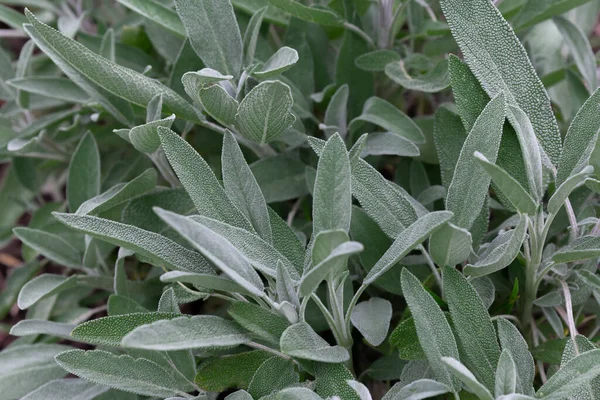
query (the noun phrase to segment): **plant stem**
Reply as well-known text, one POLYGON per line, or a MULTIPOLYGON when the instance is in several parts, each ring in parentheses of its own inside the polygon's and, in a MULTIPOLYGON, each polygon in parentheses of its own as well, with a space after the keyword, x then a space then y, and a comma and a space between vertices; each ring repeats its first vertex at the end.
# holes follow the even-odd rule
POLYGON ((292 360, 295 364, 299 363, 296 361, 291 357, 279 351, 255 342, 250 341, 252 342, 248 342, 244 344, 247 345, 247 346, 273 354, 283 359, 288 360, 292 360))
POLYGON ((373 48, 377 47, 376 46, 375 43, 369 35, 361 29, 355 25, 349 22, 345 21, 343 25, 345 28, 357 34, 366 41, 369 46, 373 48))

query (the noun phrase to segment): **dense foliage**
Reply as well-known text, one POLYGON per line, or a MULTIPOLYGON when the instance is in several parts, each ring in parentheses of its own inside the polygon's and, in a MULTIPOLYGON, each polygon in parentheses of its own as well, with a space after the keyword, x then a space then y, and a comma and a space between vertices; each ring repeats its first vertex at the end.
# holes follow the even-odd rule
POLYGON ((11 335, 0 352, 0 399, 203 399, 354 400, 479 399, 600 399, 600 351, 595 343, 600 327, 600 163, 600 102, 594 32, 600 0, 0 0, 0 100, 0 153, 3 175, 0 191, 0 230, 4 283, 0 298, 1 327, 11 335))

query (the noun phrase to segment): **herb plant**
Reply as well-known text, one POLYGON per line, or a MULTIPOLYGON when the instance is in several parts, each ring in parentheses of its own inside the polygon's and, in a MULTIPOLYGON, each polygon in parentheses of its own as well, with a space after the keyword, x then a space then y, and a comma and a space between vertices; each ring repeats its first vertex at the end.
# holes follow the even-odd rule
POLYGON ((0 152, 3 162, 0 217, 5 282, 0 297, 2 328, 11 335, 0 352, 0 399, 153 399, 304 400, 529 399, 592 399, 600 397, 600 351, 595 344, 600 327, 600 195, 600 111, 594 29, 600 5, 598 0, 117 0, 0 0, 0 38, 0 152))

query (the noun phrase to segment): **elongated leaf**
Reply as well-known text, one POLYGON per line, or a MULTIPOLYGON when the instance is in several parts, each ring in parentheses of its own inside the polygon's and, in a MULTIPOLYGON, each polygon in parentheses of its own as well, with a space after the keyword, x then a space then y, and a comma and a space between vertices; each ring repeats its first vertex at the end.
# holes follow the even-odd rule
POLYGON ((241 72, 243 48, 241 35, 230 0, 204 0, 200 1, 190 0, 175 0, 177 12, 182 21, 192 46, 205 65, 227 75, 232 75, 237 78, 241 72))
POLYGON ((185 238, 213 264, 227 275, 234 281, 245 289, 257 296, 262 297, 266 296, 263 283, 260 277, 247 260, 227 239, 200 223, 174 213, 160 209, 155 209, 156 213, 170 226, 185 238))
POLYGON ((377 132, 369 134, 360 156, 365 157, 371 155, 395 155, 407 157, 416 157, 420 155, 420 150, 414 143, 392 132, 377 132))
POLYGON ((5 318, 16 302, 21 288, 35 276, 41 268, 41 265, 38 261, 34 260, 15 269, 9 274, 5 282, 5 287, 0 294, 0 318, 5 318))
POLYGON ((66 240, 55 234, 41 230, 29 228, 20 227, 14 229, 13 232, 21 241, 48 259, 60 265, 78 269, 82 268, 82 254, 66 240))
POLYGON ((43 274, 33 279, 23 286, 19 294, 17 302, 20 309, 26 309, 37 303, 38 301, 76 286, 76 276, 67 277, 62 275, 48 274, 43 274))
POLYGON ((340 363, 349 359, 349 355, 346 349, 340 346, 331 346, 323 339, 304 321, 288 327, 281 337, 280 344, 282 352, 293 357, 327 363, 340 363))
POLYGON ((200 365, 195 381, 200 388, 208 391, 221 392, 233 387, 242 388, 247 388, 256 370, 264 361, 272 356, 271 354, 263 351, 251 351, 217 358, 210 359, 200 365))
POLYGON ((413 76, 409 74, 403 61, 389 63, 385 68, 386 75, 395 82, 407 89, 429 93, 435 93, 443 90, 450 85, 450 80, 448 72, 448 64, 446 60, 439 61, 431 70, 424 74, 413 76))
POLYGON ((584 236, 577 239, 568 245, 560 249, 553 255, 552 260, 557 263, 565 263, 600 257, 600 236, 584 236))
POLYGON ((463 145, 446 199, 446 208, 454 213, 453 223, 461 228, 470 229, 476 219, 487 196, 490 179, 473 155, 474 151, 482 151, 488 159, 495 162, 500 144, 506 107, 504 95, 500 94, 491 100, 476 121, 463 145))
MULTIPOLYGON (((175 114, 163 119, 155 119, 142 125, 139 125, 130 130, 125 138, 129 140, 138 151, 150 154, 154 153, 160 146, 160 140, 157 134, 157 127, 162 126, 168 128, 170 128, 175 120, 175 114)), ((114 131, 122 137, 118 131, 114 131)))
POLYGON ((57 363, 68 372, 95 383, 138 394, 148 396, 168 397, 180 394, 176 381, 171 374, 154 362, 142 358, 136 359, 126 355, 118 356, 102 350, 70 350, 61 353, 55 357, 57 363))
POLYGON ((401 276, 403 293, 413 316, 418 335, 419 341, 424 352, 437 379, 457 391, 461 386, 443 362, 441 358, 449 356, 458 359, 458 351, 456 342, 450 326, 444 314, 431 296, 423 287, 417 278, 404 268, 401 276))
POLYGON ((289 323, 285 318, 280 315, 256 305, 246 302, 233 302, 227 311, 235 321, 241 326, 250 332, 255 336, 270 343, 276 348, 279 346, 280 338, 285 330, 289 327, 289 323))
MULTIPOLYGON (((89 50, 84 46, 67 37, 36 19, 30 12, 26 11, 26 15, 32 25, 25 27, 26 32, 30 35, 36 44, 63 69, 63 63, 89 81, 118 97, 145 108, 155 94, 162 93, 165 106, 178 116, 193 121, 198 119, 192 106, 175 92, 153 79, 109 61, 89 50)), ((69 76, 71 71, 65 71, 69 76)))
POLYGON ((38 319, 26 319, 19 322, 12 327, 9 333, 14 336, 43 335, 49 335, 58 337, 64 339, 70 339, 70 333, 76 327, 73 324, 56 322, 38 319))
POLYGON ((299 380, 299 375, 294 366, 293 361, 283 359, 277 356, 273 356, 262 363, 255 373, 248 387, 248 391, 253 398, 261 398, 281 389, 298 384, 299 380))
POLYGON ((585 80, 590 91, 594 91, 598 87, 595 55, 586 35, 582 30, 567 19, 561 16, 555 16, 553 21, 560 31, 570 49, 570 52, 578 68, 585 80))
POLYGON ((516 392, 517 372, 514 361, 508 350, 503 350, 500 356, 496 372, 495 381, 495 396, 498 397, 504 395, 512 394, 516 392))
POLYGON ((159 321, 175 318, 180 315, 168 312, 145 312, 143 313, 136 313, 104 317, 89 321, 78 326, 70 333, 74 338, 80 341, 97 345, 114 346, 120 346, 122 339, 137 327, 159 321))
POLYGON ((498 326, 498 336, 503 350, 507 350, 511 355, 515 363, 517 370, 517 387, 520 392, 530 395, 534 395, 533 382, 535 371, 535 367, 533 357, 529 351, 527 343, 521 335, 516 327, 506 319, 499 318, 497 322, 498 326))
POLYGON ((152 0, 118 0, 119 3, 141 15, 178 36, 182 38, 186 38, 186 31, 179 17, 176 13, 159 2, 152 0))
POLYGON ((321 397, 311 390, 306 388, 300 387, 290 387, 278 392, 275 396, 276 400, 322 400, 321 397))
POLYGON ((384 299, 374 297, 365 302, 358 303, 352 311, 351 320, 352 324, 358 329, 368 342, 374 346, 379 346, 386 339, 389 328, 392 315, 392 306, 390 302, 384 299))
POLYGON ((536 397, 542 397, 546 399, 553 400, 563 399, 575 394, 585 385, 600 374, 600 349, 585 352, 576 357, 560 368, 558 372, 551 377, 536 393, 536 397))
POLYGON ((235 120, 235 126, 242 135, 262 145, 278 139, 282 135, 292 126, 296 119, 291 110, 294 102, 290 87, 280 81, 265 81, 253 88, 240 103, 235 120))
POLYGON ((198 95, 199 101, 205 112, 221 124, 225 126, 230 126, 235 122, 235 118, 239 105, 237 101, 221 86, 217 84, 215 84, 203 88, 199 90, 198 95))
POLYGON ((167 351, 200 348, 207 348, 230 347, 245 343, 250 340, 248 335, 235 323, 216 316, 201 315, 199 316, 185 316, 168 320, 164 320, 140 326, 129 333, 123 338, 121 344, 125 347, 142 349, 167 351))
POLYGON ((213 290, 246 294, 252 294, 230 279, 226 277, 209 274, 202 274, 178 271, 170 271, 160 276, 161 281, 169 283, 176 282, 189 283, 209 290, 213 290))
POLYGON ((576 189, 578 186, 583 185, 588 175, 594 171, 594 167, 590 166, 587 166, 578 173, 571 176, 563 182, 552 196, 548 202, 548 212, 555 215, 560 209, 568 198, 572 191, 576 189))
POLYGON ((399 357, 404 360, 422 360, 426 358, 425 354, 419 342, 418 335, 416 330, 414 318, 410 317, 400 323, 393 331, 390 335, 389 340, 390 344, 398 349, 399 357))
POLYGON ((308 7, 297 1, 293 0, 268 0, 270 4, 286 12, 299 19, 325 26, 338 26, 342 25, 342 19, 332 11, 322 8, 308 7))
POLYGON ((597 112, 600 105, 600 90, 596 90, 586 101, 576 114, 571 124, 565 137, 563 152, 559 161, 556 182, 557 186, 561 185, 570 177, 581 171, 588 163, 598 137, 598 131, 600 127, 600 117, 597 112))
POLYGON ((0 353, 0 392, 4 399, 15 399, 20 398, 40 386, 52 380, 64 377, 67 373, 54 362, 54 357, 61 352, 69 349, 68 346, 53 344, 27 344, 6 349, 0 353))
POLYGON ((351 176, 350 163, 344 142, 339 135, 334 135, 329 139, 320 155, 317 171, 313 196, 314 201, 313 210, 313 237, 321 231, 339 229, 349 232, 351 217, 351 176))
POLYGON ((401 60, 401 56, 395 51, 384 49, 379 49, 362 55, 355 59, 355 65, 361 69, 367 71, 379 72, 384 71, 387 65, 393 62, 398 62, 401 60))
POLYGON ((592 272, 591 272, 587 270, 583 269, 578 271, 577 272, 578 277, 584 281, 587 285, 591 287, 595 290, 600 290, 600 277, 592 272))
POLYGON ((590 0, 550 0, 541 2, 533 0, 528 0, 515 17, 514 25, 519 29, 523 29, 553 17, 554 16, 563 14, 571 9, 588 2, 590 0))
POLYGON ((320 396, 327 398, 336 397, 342 400, 360 400, 360 398, 353 389, 347 382, 353 379, 352 373, 343 364, 321 363, 315 363, 315 374, 316 382, 314 390, 320 396))
POLYGON ((252 64, 254 60, 258 39, 260 32, 260 28, 262 24, 263 19, 269 7, 267 5, 257 10, 252 16, 249 22, 244 35, 243 39, 243 43, 244 65, 248 66, 252 64))
POLYGON ((472 237, 470 232, 453 224, 449 223, 431 236, 429 247, 431 257, 437 265, 444 266, 453 266, 466 260, 469 256, 472 250, 472 237))
POLYGON ((429 379, 419 379, 403 387, 398 392, 394 392, 392 395, 388 395, 395 389, 391 389, 384 398, 386 400, 420 400, 441 395, 452 391, 452 389, 445 384, 429 379))
POLYGON ((377 97, 372 97, 365 102, 361 115, 350 122, 350 130, 355 131, 364 122, 372 123, 381 127, 386 130, 394 133, 416 143, 424 143, 425 139, 421 130, 412 120, 401 111, 393 105, 385 100, 377 97))
POLYGON ((98 397, 109 390, 110 390, 107 386, 98 385, 82 379, 59 379, 48 382, 37 389, 29 393, 21 399, 28 400, 61 400, 65 399, 76 400, 91 400, 98 397))
POLYGON ((500 349, 496 337, 495 331, 488 312, 475 289, 458 270, 446 266, 443 271, 443 284, 445 293, 457 338, 461 345, 461 351, 464 347, 463 360, 469 369, 474 373, 478 380, 486 386, 490 391, 494 389, 495 373, 500 353, 500 349), (476 330, 470 329, 471 326, 478 326, 476 330))
POLYGON ((67 186, 67 195, 69 207, 72 212, 76 211, 83 202, 96 196, 100 193, 100 157, 98 148, 95 138, 91 132, 87 132, 81 140, 73 154, 69 167, 67 186))
POLYGON ((469 264, 464 268, 463 272, 468 275, 473 276, 482 276, 490 274, 502 269, 511 264, 513 260, 517 257, 520 249, 526 237, 527 229, 527 217, 521 216, 517 225, 514 229, 500 234, 490 245, 490 250, 479 260, 473 264, 469 264))
POLYGON ((506 92, 506 99, 509 104, 518 105, 530 119, 537 138, 553 163, 557 163, 561 153, 561 140, 556 121, 552 112, 549 99, 527 56, 525 50, 515 35, 512 29, 492 3, 476 0, 444 0, 440 2, 449 26, 467 62, 484 89, 490 97, 495 97, 502 91, 506 92), (517 81, 514 76, 520 76, 517 81))
POLYGON ((252 229, 249 222, 229 199, 210 167, 198 153, 183 139, 174 132, 165 128, 158 128, 158 133, 165 153, 170 163, 200 214, 212 218, 219 220, 244 229, 252 229))
POLYGON ((537 210, 537 206, 534 200, 518 181, 508 174, 505 170, 488 160, 484 155, 479 152, 475 152, 475 156, 488 174, 489 174, 492 180, 519 212, 533 216, 537 210))
POLYGON ((88 103, 90 100, 90 96, 70 80, 65 78, 53 77, 39 77, 33 76, 31 77, 26 77, 13 79, 7 82, 8 85, 19 90, 54 98, 65 101, 78 104, 83 103, 88 103))
POLYGON ((286 46, 283 46, 276 51, 258 70, 254 70, 252 73, 255 77, 262 80, 275 78, 295 65, 299 59, 298 53, 296 50, 286 46))
POLYGON ((152 168, 146 170, 140 175, 129 182, 115 185, 110 189, 102 194, 88 200, 81 205, 77 210, 76 214, 97 214, 110 209, 149 191, 156 185, 157 175, 156 170, 152 168))
POLYGON ((305 164, 298 160, 287 155, 278 155, 257 161, 251 165, 251 169, 256 178, 267 203, 279 202, 297 198, 309 193, 306 183, 305 174, 305 164))
POLYGON ((433 212, 424 216, 401 232, 390 248, 386 252, 383 256, 369 272, 363 283, 367 285, 371 283, 395 265, 411 251, 419 245, 452 218, 453 213, 444 211, 433 212))
POLYGON ((326 137, 330 137, 337 132, 344 138, 347 134, 348 123, 347 118, 348 112, 349 86, 346 84, 341 86, 333 95, 326 110, 324 118, 324 126, 319 126, 326 131, 326 137))
POLYGON ((222 161, 222 171, 224 188, 227 195, 234 205, 245 215, 261 238, 268 243, 272 243, 272 234, 267 206, 259 185, 245 160, 240 148, 231 132, 227 131, 224 136, 223 142, 222 161))
POLYGON ((481 400, 493 400, 494 398, 486 387, 477 381, 477 378, 459 361, 453 358, 443 357, 442 360, 449 368, 455 376, 461 380, 469 389, 472 392, 481 400))
POLYGON ((150 262, 158 266, 165 266, 171 269, 193 272, 213 274, 213 269, 202 256, 183 247, 161 235, 132 226, 92 216, 88 216, 69 214, 53 213, 54 217, 67 226, 96 238, 138 253, 150 262))

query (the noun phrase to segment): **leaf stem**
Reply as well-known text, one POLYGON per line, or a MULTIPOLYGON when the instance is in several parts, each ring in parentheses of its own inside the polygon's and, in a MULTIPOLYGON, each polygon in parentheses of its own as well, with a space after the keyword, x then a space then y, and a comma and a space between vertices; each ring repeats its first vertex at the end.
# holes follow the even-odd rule
POLYGON ((283 359, 292 361, 296 364, 298 365, 298 362, 291 357, 279 351, 255 342, 251 341, 244 344, 247 345, 247 346, 273 354, 283 359))
POLYGON ((375 43, 371 37, 365 32, 357 26, 347 21, 346 20, 343 24, 344 28, 353 32, 357 34, 367 42, 367 43, 370 47, 374 48, 376 47, 375 43))
POLYGON ((423 245, 421 244, 418 248, 422 253, 424 255, 433 275, 434 275, 437 284, 441 291, 442 289, 443 291, 443 286, 441 277, 434 262, 429 254, 423 245))

